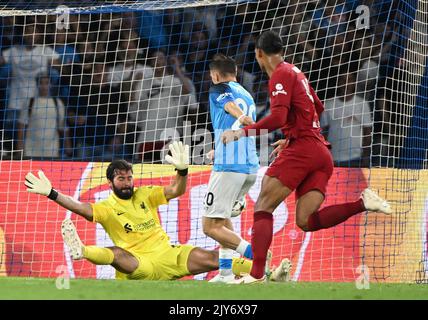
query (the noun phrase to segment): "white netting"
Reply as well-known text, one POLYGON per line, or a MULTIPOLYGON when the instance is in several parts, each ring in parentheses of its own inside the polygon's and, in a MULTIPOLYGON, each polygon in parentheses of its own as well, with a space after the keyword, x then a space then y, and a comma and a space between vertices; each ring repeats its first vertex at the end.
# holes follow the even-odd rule
MULTIPOLYGON (((293 63, 303 71, 326 107, 321 123, 330 142, 336 166, 328 191, 327 205, 355 200, 368 184, 378 190, 395 206, 395 213, 390 217, 375 215, 359 215, 332 229, 304 234, 295 225, 293 195, 276 210, 273 248, 275 263, 288 256, 294 263, 293 280, 352 281, 358 277, 358 265, 368 265, 372 278, 381 281, 425 281, 426 242, 424 238, 426 181, 425 163, 427 143, 427 80, 426 1, 396 2, 388 0, 197 1, 172 1, 142 1, 70 3, 65 8, 53 3, 7 2, 0 11, 2 64, 0 69, 1 147, 0 236, 0 271, 14 275, 55 276, 55 268, 64 263, 75 276, 110 277, 111 270, 79 262, 72 265, 64 253, 59 224, 68 213, 43 198, 29 196, 21 185, 27 170, 42 168, 60 190, 84 201, 103 199, 108 193, 104 172, 108 162, 116 158, 124 158, 138 165, 133 169, 139 184, 166 184, 175 172, 161 165, 168 142, 178 138, 191 145, 193 172, 189 179, 189 189, 185 196, 160 209, 161 221, 173 241, 213 248, 217 245, 203 234, 201 224, 202 205, 210 170, 205 156, 213 147, 208 95, 211 84, 208 65, 213 55, 219 52, 234 57, 238 65, 238 80, 255 98, 258 120, 269 113, 266 76, 260 70, 254 56, 254 38, 261 30, 274 29, 284 38, 286 61, 293 63)), ((259 173, 259 179, 247 197, 248 210, 235 221, 235 230, 249 240, 253 208, 260 189, 264 166, 259 173)), ((109 240, 103 231, 77 218, 78 230, 85 242, 105 246, 109 240)), ((267 154, 273 149, 260 139, 259 148, 263 166, 267 165, 267 154)), ((282 136, 277 131, 269 135, 270 144, 282 136)))

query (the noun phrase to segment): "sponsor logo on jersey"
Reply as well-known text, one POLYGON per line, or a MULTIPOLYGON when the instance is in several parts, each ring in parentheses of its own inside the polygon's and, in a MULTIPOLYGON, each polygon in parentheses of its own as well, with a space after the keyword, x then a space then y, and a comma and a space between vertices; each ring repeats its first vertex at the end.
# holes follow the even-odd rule
POLYGON ((231 97, 232 99, 232 94, 230 92, 226 92, 226 93, 221 94, 217 97, 216 101, 219 102, 222 100, 227 97, 231 97))
POLYGON ((135 230, 138 231, 143 231, 151 229, 155 227, 156 225, 156 223, 154 219, 151 219, 145 222, 134 225, 135 230))
POLYGON ((127 234, 128 233, 133 231, 132 226, 128 223, 127 222, 124 226, 124 228, 127 234))
POLYGON ((288 95, 287 94, 287 93, 284 89, 282 84, 281 83, 277 83, 275 86, 275 91, 272 92, 272 96, 276 96, 280 94, 288 95))
POLYGON ((136 223, 133 227, 132 225, 128 223, 124 224, 124 229, 126 233, 132 232, 135 231, 145 231, 151 229, 153 229, 156 225, 156 223, 154 219, 150 219, 150 220, 137 224, 136 223))

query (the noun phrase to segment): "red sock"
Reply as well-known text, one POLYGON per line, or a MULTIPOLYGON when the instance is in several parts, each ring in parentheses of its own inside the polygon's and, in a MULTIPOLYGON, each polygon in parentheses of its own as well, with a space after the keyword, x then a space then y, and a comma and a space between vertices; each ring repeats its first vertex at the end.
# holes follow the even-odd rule
POLYGON ((263 211, 258 211, 254 213, 254 222, 252 231, 251 244, 253 252, 253 263, 250 275, 258 279, 262 278, 264 275, 266 260, 267 253, 272 241, 273 233, 273 217, 272 213, 267 212, 263 211))
POLYGON ((362 212, 366 210, 362 199, 355 202, 347 203, 336 205, 329 206, 322 209, 316 212, 309 216, 307 225, 308 227, 308 231, 314 231, 318 230, 332 227, 345 221, 352 216, 358 213, 362 212))

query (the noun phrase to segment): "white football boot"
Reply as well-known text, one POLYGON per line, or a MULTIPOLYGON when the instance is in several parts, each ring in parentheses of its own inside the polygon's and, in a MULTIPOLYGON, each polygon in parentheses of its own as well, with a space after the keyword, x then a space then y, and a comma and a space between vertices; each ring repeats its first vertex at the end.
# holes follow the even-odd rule
POLYGON ((245 274, 240 278, 229 282, 229 284, 250 284, 265 283, 267 278, 265 274, 261 279, 258 279, 253 277, 249 274, 245 274))
POLYGON ((265 267, 265 275, 260 279, 255 278, 253 277, 249 274, 242 274, 242 277, 238 279, 230 281, 229 284, 249 284, 262 283, 266 283, 271 275, 271 271, 270 267, 272 258, 272 254, 271 250, 268 250, 265 267))
POLYGON ((274 269, 269 279, 270 281, 279 282, 283 282, 290 281, 290 273, 292 268, 292 264, 290 260, 288 258, 284 258, 278 267, 274 269))
POLYGON ((363 200, 366 210, 376 212, 381 212, 388 215, 392 213, 392 210, 390 204, 385 200, 378 196, 378 194, 369 188, 367 188, 362 192, 361 196, 363 200))
POLYGON ((63 239, 69 248, 70 255, 74 260, 78 260, 83 258, 83 248, 84 246, 80 239, 78 235, 75 227, 73 223, 70 219, 65 219, 62 223, 61 228, 63 239))
POLYGON ((228 283, 234 280, 235 280, 235 275, 233 274, 225 276, 223 275, 218 274, 210 280, 207 282, 214 283, 228 283))

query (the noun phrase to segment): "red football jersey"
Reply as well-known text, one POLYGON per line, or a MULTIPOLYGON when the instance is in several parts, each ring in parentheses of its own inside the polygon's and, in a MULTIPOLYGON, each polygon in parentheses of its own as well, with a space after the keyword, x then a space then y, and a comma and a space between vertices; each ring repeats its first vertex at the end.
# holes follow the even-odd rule
POLYGON ((271 112, 279 108, 288 108, 286 123, 281 129, 284 135, 290 139, 295 139, 300 137, 311 136, 315 137, 327 145, 328 145, 321 133, 320 122, 319 120, 324 108, 322 103, 309 83, 304 73, 292 64, 282 62, 275 69, 269 81, 270 104, 271 112))

